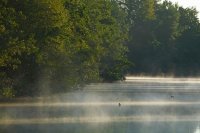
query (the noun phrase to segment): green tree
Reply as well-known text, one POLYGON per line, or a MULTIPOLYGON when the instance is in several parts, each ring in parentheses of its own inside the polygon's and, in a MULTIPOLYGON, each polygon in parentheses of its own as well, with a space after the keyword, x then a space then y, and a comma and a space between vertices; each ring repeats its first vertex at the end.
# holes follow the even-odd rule
POLYGON ((24 55, 29 55, 36 49, 34 45, 35 41, 32 35, 31 34, 27 35, 24 32, 23 27, 24 29, 23 24, 26 18, 26 16, 20 11, 16 10, 16 8, 11 5, 9 1, 5 0, 0 2, 0 43, 1 41, 0 48, 0 85, 1 91, 7 90, 4 88, 13 89, 15 82, 15 77, 16 79, 14 72, 16 72, 21 63, 21 56, 24 55))
MULTIPOLYGON (((143 0, 143 1, 130 0, 129 2, 136 2, 140 4, 145 6, 137 6, 137 3, 132 9, 137 17, 132 18, 129 34, 129 59, 135 63, 135 67, 131 69, 131 73, 142 73, 155 74, 166 73, 170 71, 174 66, 172 59, 173 59, 173 55, 175 51, 175 42, 178 37, 180 33, 179 24, 179 16, 178 5, 172 3, 167 1, 160 3, 157 1, 147 1, 143 0)), ((130 12, 132 11, 127 10, 130 12)))
POLYGON ((87 0, 83 1, 75 0, 27 0, 23 1, 13 0, 5 0, 0 2, 1 9, 0 10, 0 39, 1 43, 0 50, 0 69, 1 83, 0 87, 1 93, 8 94, 12 91, 16 92, 16 95, 34 95, 46 91, 57 92, 72 88, 76 86, 101 80, 116 80, 120 79, 124 76, 128 62, 126 58, 127 47, 123 44, 127 37, 127 26, 125 23, 125 13, 119 5, 114 1, 107 0, 105 1, 99 1, 87 0))
POLYGON ((90 0, 84 1, 80 1, 74 0, 76 1, 66 1, 66 9, 70 11, 71 19, 73 23, 72 27, 74 35, 72 42, 76 48, 74 54, 75 59, 74 60, 79 67, 79 73, 81 81, 88 81, 95 80, 99 78, 99 76, 104 79, 117 79, 122 78, 123 73, 120 69, 127 64, 122 65, 122 58, 125 59, 126 48, 123 43, 126 38, 127 28, 124 24, 124 18, 123 20, 124 15, 122 10, 119 6, 115 1, 96 1, 90 0), (113 70, 116 72, 111 72, 112 68, 109 67, 118 67, 117 70, 113 70))
POLYGON ((150 58, 154 58, 155 53, 155 48, 152 43, 155 39, 154 30, 156 15, 155 9, 156 5, 156 1, 152 0, 149 1, 145 0, 125 0, 124 6, 128 14, 128 18, 130 26, 129 31, 129 40, 128 44, 129 50, 129 61, 134 62, 135 66, 131 68, 130 72, 138 72, 145 71, 149 71, 148 68, 152 63, 152 59, 150 58), (149 64, 147 65, 144 64, 149 64))
POLYGON ((174 61, 176 64, 176 74, 179 75, 196 75, 196 77, 199 73, 200 60, 199 62, 200 55, 199 53, 200 47, 199 48, 200 39, 200 25, 199 20, 197 16, 198 13, 197 13, 196 9, 190 8, 184 8, 180 7, 179 9, 180 15, 179 28, 181 32, 181 34, 177 40, 176 43, 176 52, 174 61))
POLYGON ((5 77, 9 77, 14 82, 11 85, 16 89, 17 95, 28 94, 32 94, 37 93, 38 89, 43 88, 39 85, 46 83, 43 80, 50 82, 54 79, 51 78, 54 77, 55 71, 61 67, 61 61, 69 62, 66 58, 68 54, 67 43, 67 39, 68 37, 66 32, 68 32, 67 27, 67 12, 64 8, 63 3, 60 1, 45 0, 23 1, 16 1, 18 0, 11 1, 9 0, 4 2, 1 6, 2 6, 1 14, 3 17, 1 18, 2 24, 8 32, 4 31, 1 34, 1 39, 2 45, 1 53, 3 53, 1 61, 1 68, 2 72, 5 77), (4 64, 6 60, 7 64, 4 64), (13 67, 6 67, 11 66, 13 67))

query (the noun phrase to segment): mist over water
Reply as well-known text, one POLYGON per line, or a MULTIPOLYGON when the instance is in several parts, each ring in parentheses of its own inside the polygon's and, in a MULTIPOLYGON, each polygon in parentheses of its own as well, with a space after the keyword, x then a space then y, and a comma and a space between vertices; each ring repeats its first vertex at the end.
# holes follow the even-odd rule
POLYGON ((200 127, 200 79, 196 78, 167 78, 135 77, 127 77, 127 80, 123 82, 91 84, 82 89, 67 93, 50 97, 40 98, 35 100, 23 102, 7 103, 0 103, 0 132, 11 133, 53 133, 57 132, 62 133, 162 133, 196 133, 200 132, 199 125, 200 127))

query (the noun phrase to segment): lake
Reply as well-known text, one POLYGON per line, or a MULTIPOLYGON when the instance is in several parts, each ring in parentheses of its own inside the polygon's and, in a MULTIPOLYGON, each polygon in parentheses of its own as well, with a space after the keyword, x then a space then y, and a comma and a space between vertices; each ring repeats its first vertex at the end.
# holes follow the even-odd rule
POLYGON ((39 98, 36 100, 27 100, 19 102, 0 103, 0 132, 5 133, 83 133, 200 133, 200 79, 196 78, 162 78, 140 77, 127 77, 127 80, 123 82, 91 84, 82 89, 64 94, 56 95, 51 97, 39 98))

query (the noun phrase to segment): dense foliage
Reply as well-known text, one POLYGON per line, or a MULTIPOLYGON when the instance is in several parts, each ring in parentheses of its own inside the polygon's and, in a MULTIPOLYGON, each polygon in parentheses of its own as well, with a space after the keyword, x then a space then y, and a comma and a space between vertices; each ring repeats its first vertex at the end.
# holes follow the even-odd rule
POLYGON ((168 1, 161 2, 158 0, 0 0, 0 95, 8 97, 19 96, 36 95, 49 92, 60 92, 76 88, 87 83, 102 81, 111 81, 123 79, 124 75, 128 73, 133 74, 147 74, 151 75, 166 74, 172 73, 176 75, 199 75, 200 60, 200 56, 199 52, 200 48, 200 27, 196 9, 190 8, 184 8, 172 3, 168 1))
POLYGON ((173 74, 175 76, 198 76, 200 73, 200 62, 199 58, 200 44, 200 24, 197 16, 198 12, 192 8, 184 8, 176 4, 166 1, 161 2, 157 0, 125 0, 125 3, 120 2, 126 10, 128 14, 128 18, 130 22, 129 37, 128 47, 129 49, 129 60, 135 63, 133 68, 132 66, 129 72, 133 74, 156 75, 169 75, 173 74))
POLYGON ((57 92, 79 86, 85 83, 94 82, 104 80, 118 80, 123 77, 128 63, 126 56, 127 48, 124 43, 127 38, 127 27, 125 23, 125 14, 115 1, 83 0, 14 0, 1 0, 0 3, 0 65, 0 92, 5 96, 12 96, 14 94, 18 96, 23 95, 34 95, 40 93, 57 92))

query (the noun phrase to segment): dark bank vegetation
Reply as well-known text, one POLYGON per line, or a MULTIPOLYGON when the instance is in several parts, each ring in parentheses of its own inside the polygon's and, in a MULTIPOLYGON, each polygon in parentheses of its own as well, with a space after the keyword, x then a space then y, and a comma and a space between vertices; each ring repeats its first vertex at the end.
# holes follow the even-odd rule
POLYGON ((129 52, 129 60, 135 63, 135 67, 131 67, 131 73, 138 74, 144 73, 145 74, 156 75, 163 74, 165 75, 172 74, 175 76, 199 76, 200 58, 199 59, 200 53, 199 54, 200 46, 200 24, 197 16, 198 12, 193 8, 184 8, 170 2, 166 1, 162 3, 155 0, 127 0, 128 14, 129 18, 131 22, 129 32, 129 40, 128 44, 129 52))
POLYGON ((192 8, 184 8, 167 1, 161 2, 157 0, 61 0, 0 0, 0 89, 1 97, 27 96, 31 96, 49 92, 54 93, 60 92, 76 88, 87 83, 103 81, 113 81, 123 79, 125 74, 140 74, 142 73, 152 75, 165 74, 172 73, 179 76, 199 75, 200 58, 200 28, 196 10, 192 8))

